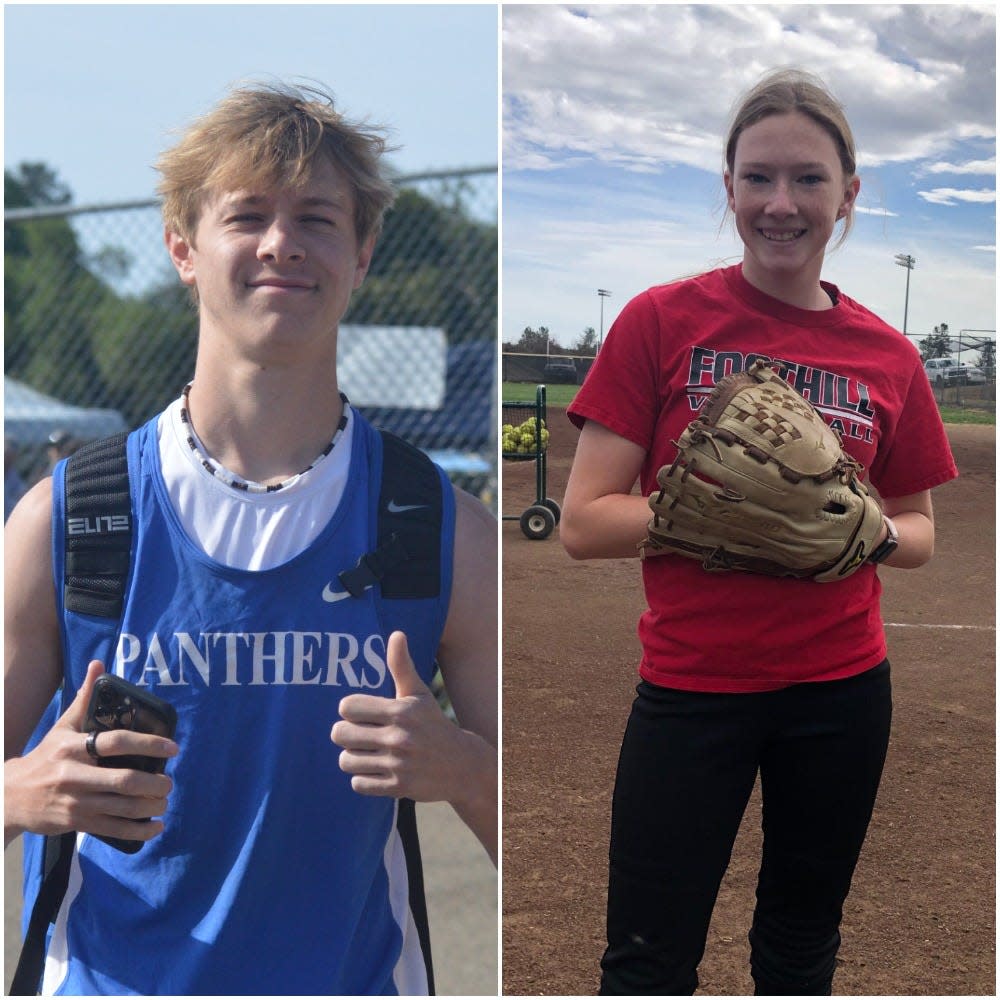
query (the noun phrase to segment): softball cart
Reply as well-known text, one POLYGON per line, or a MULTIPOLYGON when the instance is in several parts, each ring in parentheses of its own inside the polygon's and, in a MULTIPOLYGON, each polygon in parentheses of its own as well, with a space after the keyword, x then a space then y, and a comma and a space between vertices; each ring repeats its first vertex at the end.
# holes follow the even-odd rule
POLYGON ((528 539, 538 540, 547 538, 559 522, 561 511, 557 502, 546 496, 546 456, 549 434, 546 424, 546 385, 537 385, 535 403, 502 402, 501 448, 503 460, 513 462, 535 462, 535 500, 519 515, 503 515, 503 520, 518 520, 522 531, 528 539))

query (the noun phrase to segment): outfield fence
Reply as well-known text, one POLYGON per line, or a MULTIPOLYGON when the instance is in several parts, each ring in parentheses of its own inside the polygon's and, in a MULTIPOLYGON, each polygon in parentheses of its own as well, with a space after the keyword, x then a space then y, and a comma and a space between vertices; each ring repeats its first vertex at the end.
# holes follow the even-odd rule
MULTIPOLYGON (((549 355, 504 351, 501 356, 501 379, 503 383, 537 383, 554 384, 565 383, 581 385, 595 358, 590 356, 567 354, 549 355), (566 360, 572 363, 572 372, 565 365, 566 360)), ((996 385, 995 370, 987 369, 984 382, 974 384, 967 381, 960 384, 931 383, 939 406, 980 411, 996 411, 996 385)))
POLYGON ((501 382, 550 383, 563 383, 580 385, 595 360, 593 356, 565 354, 551 355, 504 351, 501 356, 501 382), (567 361, 573 363, 571 372, 564 366, 567 361))
MULTIPOLYGON (((158 201, 151 199, 89 206, 56 205, 5 210, 5 435, 17 470, 28 485, 48 471, 48 437, 58 433, 74 445, 119 428, 135 428, 174 399, 193 374, 198 317, 165 252, 158 201)), ((366 361, 375 377, 391 370, 408 374, 413 385, 439 387, 435 399, 402 397, 384 380, 369 380, 361 411, 438 458, 456 480, 495 505, 497 471, 496 364, 498 281, 498 186, 496 165, 397 176, 399 197, 386 219, 368 277, 354 298, 343 323, 357 331, 351 353, 355 380, 363 380, 366 361), (410 354, 365 358, 366 330, 380 328, 384 342, 402 346, 410 354)))
POLYGON ((942 384, 933 384, 934 394, 939 406, 973 410, 995 411, 996 403, 996 383, 995 378, 987 377, 985 382, 980 384, 961 383, 948 385, 942 384))

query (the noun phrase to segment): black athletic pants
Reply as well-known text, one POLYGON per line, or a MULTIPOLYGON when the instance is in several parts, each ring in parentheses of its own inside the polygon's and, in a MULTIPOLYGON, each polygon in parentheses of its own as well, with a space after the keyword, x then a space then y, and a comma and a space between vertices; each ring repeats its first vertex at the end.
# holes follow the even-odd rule
POLYGON ((713 907, 758 770, 761 776, 763 804, 763 853, 751 932, 751 970, 757 995, 830 995, 843 907, 871 816, 887 749, 891 715, 890 663, 845 680, 801 685, 759 694, 706 694, 663 689, 641 681, 623 740, 613 801, 607 929, 608 947, 602 959, 601 995, 690 995, 694 992, 713 907))

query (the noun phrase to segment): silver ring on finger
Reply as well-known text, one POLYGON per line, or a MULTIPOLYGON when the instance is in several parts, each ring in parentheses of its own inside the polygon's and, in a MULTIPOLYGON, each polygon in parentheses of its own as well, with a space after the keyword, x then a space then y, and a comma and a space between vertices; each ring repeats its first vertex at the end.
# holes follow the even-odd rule
POLYGON ((97 751, 96 740, 99 730, 94 730, 87 734, 86 743, 86 748, 89 755, 95 760, 99 760, 103 759, 101 754, 97 751))

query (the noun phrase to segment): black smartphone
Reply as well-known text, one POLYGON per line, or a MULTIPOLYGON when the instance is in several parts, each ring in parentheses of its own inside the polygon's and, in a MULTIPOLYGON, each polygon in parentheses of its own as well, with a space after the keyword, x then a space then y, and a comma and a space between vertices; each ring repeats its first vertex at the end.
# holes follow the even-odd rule
MULTIPOLYGON (((103 674, 96 680, 89 707, 84 732, 101 732, 116 729, 124 729, 173 738, 176 727, 176 711, 170 703, 115 675, 103 674)), ((166 759, 139 755, 101 756, 98 761, 99 766, 134 769, 159 774, 165 769, 166 759)), ((136 853, 143 845, 143 841, 100 836, 101 840, 126 853, 136 853)))

